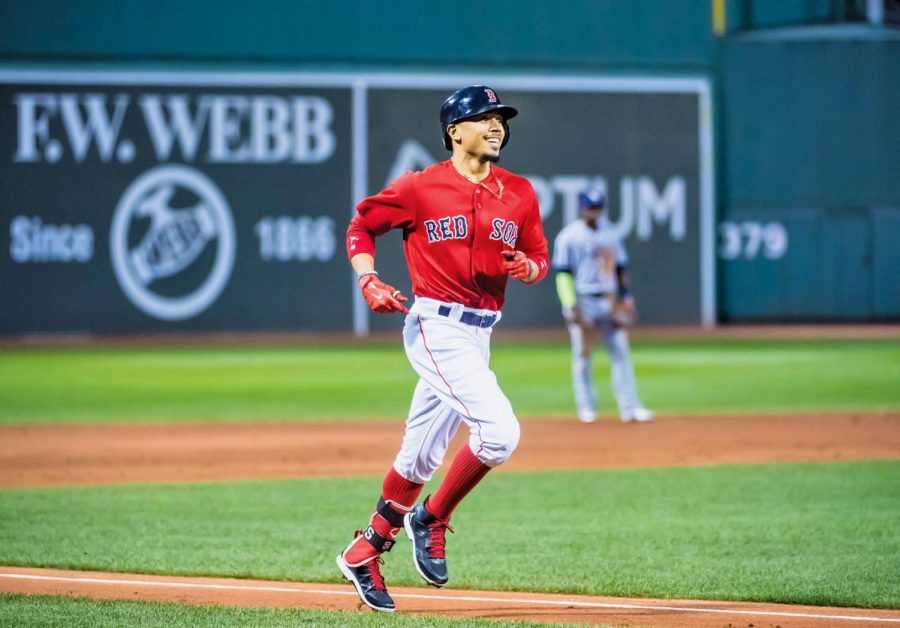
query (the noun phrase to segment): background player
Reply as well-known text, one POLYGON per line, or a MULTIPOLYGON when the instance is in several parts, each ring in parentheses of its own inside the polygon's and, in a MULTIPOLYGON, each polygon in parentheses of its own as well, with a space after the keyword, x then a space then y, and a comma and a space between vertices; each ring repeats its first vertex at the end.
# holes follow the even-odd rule
POLYGON ((604 215, 606 200, 602 191, 590 190, 579 195, 580 217, 562 229, 555 239, 552 264, 556 273, 556 285, 572 345, 572 374, 577 413, 582 422, 596 421, 596 392, 592 375, 592 354, 596 336, 600 336, 610 357, 612 390, 623 422, 652 420, 655 414, 644 407, 639 398, 630 356, 627 329, 634 321, 635 305, 629 286, 627 271, 628 257, 623 243, 616 231, 609 226, 604 215))
POLYGON ((405 173, 381 192, 360 202, 347 231, 347 252, 366 302, 374 312, 406 312, 403 336, 407 357, 420 378, 413 395, 401 448, 383 482, 382 491, 368 528, 356 537, 336 559, 342 574, 353 583, 364 603, 377 611, 395 610, 380 571, 381 553, 390 550, 402 526, 411 540, 416 571, 430 584, 442 587, 448 580, 444 538, 453 510, 492 468, 507 460, 519 441, 519 424, 488 363, 491 331, 500 318, 508 276, 530 284, 541 280, 548 273, 548 253, 536 197, 529 181, 494 165, 510 136, 507 122, 518 110, 502 104, 495 91, 485 86, 470 86, 450 94, 439 110, 444 147, 452 152, 451 158, 417 173, 405 173), (375 238, 393 229, 401 229, 415 300, 408 311, 400 291, 383 282, 374 268, 375 238), (422 488, 441 464, 449 444, 462 422, 469 428, 469 441, 459 449, 437 491, 415 507, 422 488))

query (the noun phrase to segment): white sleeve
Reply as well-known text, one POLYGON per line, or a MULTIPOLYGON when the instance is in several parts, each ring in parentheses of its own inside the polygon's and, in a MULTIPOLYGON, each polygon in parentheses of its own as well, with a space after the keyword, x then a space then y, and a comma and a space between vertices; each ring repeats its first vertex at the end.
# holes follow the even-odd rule
POLYGON ((555 270, 567 270, 571 271, 571 263, 569 249, 569 238, 567 238, 565 232, 561 231, 556 237, 554 241, 553 252, 551 267, 555 270))
POLYGON ((629 263, 629 257, 624 244, 624 241, 620 239, 618 242, 616 250, 616 266, 627 266, 629 263))

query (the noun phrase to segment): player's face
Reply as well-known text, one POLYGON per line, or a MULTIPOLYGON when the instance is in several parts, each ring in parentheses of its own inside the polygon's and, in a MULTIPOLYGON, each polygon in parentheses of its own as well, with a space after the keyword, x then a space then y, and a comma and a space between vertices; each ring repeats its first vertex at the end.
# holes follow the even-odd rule
POLYGON ((452 140, 458 140, 458 145, 465 153, 479 158, 483 161, 490 161, 494 162, 498 160, 505 133, 503 125, 503 118, 498 112, 488 112, 456 123, 448 127, 448 132, 452 140))
POLYGON ((588 225, 596 225, 603 213, 603 208, 597 207, 591 207, 581 207, 581 214, 582 218, 588 225))

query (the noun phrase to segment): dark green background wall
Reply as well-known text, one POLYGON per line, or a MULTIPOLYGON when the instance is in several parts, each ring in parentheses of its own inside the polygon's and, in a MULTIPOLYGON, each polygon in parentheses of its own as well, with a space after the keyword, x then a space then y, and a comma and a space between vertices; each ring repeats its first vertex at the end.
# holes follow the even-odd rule
POLYGON ((719 317, 724 321, 900 319, 900 246, 900 30, 848 21, 859 17, 844 0, 724 0, 727 34, 717 38, 713 31, 713 0, 564 0, 553 2, 519 0, 418 2, 193 0, 118 1, 108 0, 0 0, 0 63, 12 67, 100 64, 117 68, 210 67, 313 70, 362 69, 367 71, 417 69, 617 75, 708 76, 715 86, 717 209, 719 223, 783 224, 790 243, 784 257, 721 259, 718 270, 719 317))
POLYGON ((779 260, 741 259, 722 263, 720 275, 720 314, 725 320, 756 319, 865 319, 897 317, 900 311, 900 117, 900 39, 895 32, 883 32, 853 26, 753 33, 730 37, 722 46, 720 67, 720 220, 727 221, 781 222, 787 227, 791 242, 787 254, 779 260))
POLYGON ((415 1, 331 0, 327 2, 296 0, 160 0, 146 1, 86 0, 1 0, 4 20, 0 21, 0 55, 9 59, 38 60, 196 61, 303 64, 318 66, 325 64, 487 66, 509 68, 596 68, 600 59, 605 67, 691 69, 707 67, 715 49, 708 0, 692 0, 674 3, 666 0, 568 0, 545 2, 516 0, 419 2, 415 1))

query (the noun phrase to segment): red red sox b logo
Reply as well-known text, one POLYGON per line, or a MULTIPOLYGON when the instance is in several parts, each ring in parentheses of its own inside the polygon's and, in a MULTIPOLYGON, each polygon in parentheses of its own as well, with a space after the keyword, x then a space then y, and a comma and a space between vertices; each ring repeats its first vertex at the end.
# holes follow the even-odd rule
POLYGON ((495 103, 497 102, 497 98, 495 92, 491 89, 486 87, 485 92, 486 94, 490 103, 495 103))

